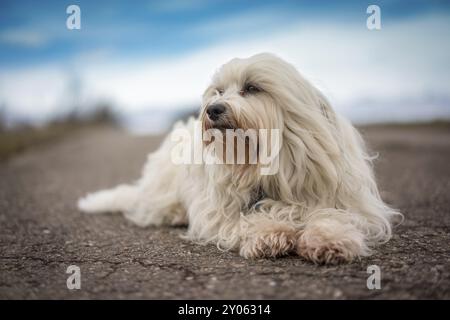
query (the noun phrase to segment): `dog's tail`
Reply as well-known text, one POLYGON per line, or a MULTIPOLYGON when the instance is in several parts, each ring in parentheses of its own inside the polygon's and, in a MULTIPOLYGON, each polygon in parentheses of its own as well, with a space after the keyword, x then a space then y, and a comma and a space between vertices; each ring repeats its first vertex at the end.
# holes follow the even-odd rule
POLYGON ((88 213, 117 212, 125 212, 131 210, 135 206, 139 191, 137 186, 129 185, 120 185, 112 189, 99 191, 94 193, 89 194, 78 201, 78 208, 82 211, 88 213))

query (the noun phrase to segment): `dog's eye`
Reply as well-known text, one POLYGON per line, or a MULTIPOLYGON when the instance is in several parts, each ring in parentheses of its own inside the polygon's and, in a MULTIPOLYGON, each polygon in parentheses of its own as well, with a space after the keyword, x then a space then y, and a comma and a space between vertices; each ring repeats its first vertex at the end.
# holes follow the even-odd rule
POLYGON ((252 94, 256 93, 261 91, 258 87, 252 84, 246 84, 243 89, 242 91, 241 89, 241 95, 252 94))
POLYGON ((223 89, 216 89, 216 90, 219 95, 223 95, 224 91, 223 89))

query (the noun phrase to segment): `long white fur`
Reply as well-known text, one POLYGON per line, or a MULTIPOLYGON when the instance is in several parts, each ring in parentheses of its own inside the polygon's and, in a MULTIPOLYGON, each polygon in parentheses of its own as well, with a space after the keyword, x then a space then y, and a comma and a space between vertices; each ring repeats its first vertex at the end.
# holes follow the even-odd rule
MULTIPOLYGON (((241 255, 248 258, 271 257, 294 253, 316 263, 340 263, 371 254, 371 247, 391 239, 391 218, 402 215, 382 202, 375 181, 370 157, 358 132, 350 123, 335 113, 322 93, 305 80, 293 66, 273 55, 264 53, 245 59, 234 59, 222 66, 205 92, 199 120, 204 120, 206 107, 213 103, 223 103, 230 107, 235 122, 243 129, 253 128, 280 129, 282 141, 279 156, 279 171, 273 175, 261 176, 258 165, 174 165, 171 160, 171 151, 174 144, 168 137, 156 152, 150 154, 140 180, 133 184, 91 194, 78 201, 80 210, 90 213, 120 211, 139 226, 188 223, 187 238, 200 243, 215 243, 223 250, 238 249, 241 255), (239 92, 246 81, 257 85, 263 90, 254 95, 242 96, 239 92), (266 197, 253 206, 254 194, 259 187, 266 197), (219 88, 225 92, 218 94, 219 88)), ((183 127, 193 131, 194 118, 185 123, 177 123, 175 127, 183 127)))

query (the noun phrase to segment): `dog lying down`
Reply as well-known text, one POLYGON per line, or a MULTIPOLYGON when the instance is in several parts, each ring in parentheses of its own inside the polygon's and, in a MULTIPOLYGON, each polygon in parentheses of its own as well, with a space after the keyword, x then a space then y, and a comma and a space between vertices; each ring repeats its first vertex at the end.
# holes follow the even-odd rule
POLYGON ((234 59, 222 66, 204 93, 199 117, 177 125, 157 150, 149 155, 141 177, 137 182, 89 194, 78 202, 79 209, 85 213, 122 212, 128 219, 141 226, 155 226, 188 224, 187 238, 200 244, 213 243, 223 250, 236 250, 245 258, 277 257, 292 254, 296 254, 317 264, 336 264, 371 254, 373 246, 390 240, 392 219, 402 215, 384 203, 380 197, 372 169, 372 159, 366 152, 362 138, 350 123, 335 113, 321 92, 304 79, 294 67, 276 56, 264 53, 245 59, 234 59))

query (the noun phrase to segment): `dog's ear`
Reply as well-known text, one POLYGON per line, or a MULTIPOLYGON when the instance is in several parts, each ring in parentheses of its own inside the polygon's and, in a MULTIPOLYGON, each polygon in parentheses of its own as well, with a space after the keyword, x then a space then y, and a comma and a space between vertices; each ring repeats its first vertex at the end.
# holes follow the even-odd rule
POLYGON ((281 200, 287 203, 305 203, 312 206, 316 205, 320 202, 332 197, 337 188, 337 173, 338 169, 335 162, 340 150, 335 136, 334 125, 330 123, 336 119, 333 111, 324 99, 320 106, 322 113, 317 109, 318 105, 310 106, 309 111, 305 112, 307 108, 297 108, 303 112, 292 112, 285 114, 281 148, 279 156, 279 170, 276 174, 265 179, 264 191, 277 200, 281 200))

